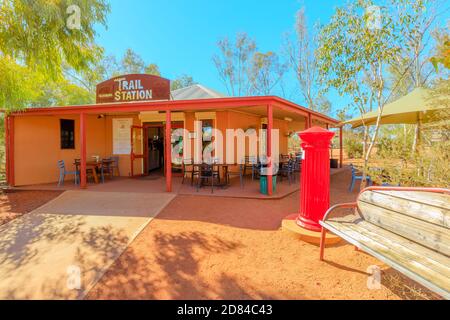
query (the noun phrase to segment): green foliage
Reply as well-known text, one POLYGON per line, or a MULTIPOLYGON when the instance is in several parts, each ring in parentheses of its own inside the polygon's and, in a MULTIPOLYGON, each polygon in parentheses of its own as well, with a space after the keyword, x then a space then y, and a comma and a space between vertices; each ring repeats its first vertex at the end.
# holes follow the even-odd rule
POLYGON ((9 110, 24 108, 34 105, 40 105, 45 93, 49 95, 48 100, 55 100, 50 104, 69 101, 74 102, 88 101, 86 93, 75 85, 70 85, 63 77, 63 70, 72 69, 78 72, 87 72, 91 67, 102 55, 102 49, 95 45, 94 40, 96 34, 94 26, 99 23, 105 25, 109 5, 103 0, 50 1, 46 0, 5 0, 0 2, 0 106, 9 110), (73 12, 67 9, 74 4, 80 9, 79 26, 73 28, 68 22, 73 12), (60 95, 54 91, 57 87, 61 91, 60 95), (75 99, 78 94, 82 95, 75 99))
POLYGON ((63 63, 66 62, 76 70, 85 70, 98 57, 99 49, 94 42, 96 33, 94 26, 98 23, 106 25, 106 15, 109 10, 109 6, 105 0, 61 0, 57 1, 41 0, 2 0, 0 4, 0 55, 8 56, 48 75, 57 76, 61 73, 63 63), (76 5, 80 10, 80 20, 79 29, 68 27, 67 22, 71 15, 66 12, 70 5, 76 5))
POLYGON ((331 113, 331 102, 327 99, 326 94, 327 89, 322 81, 318 66, 318 60, 315 54, 317 39, 317 31, 315 27, 312 31, 309 30, 304 7, 296 12, 295 31, 294 35, 286 34, 284 49, 288 59, 287 65, 295 75, 298 82, 299 90, 308 108, 326 114, 331 113))
POLYGON ((134 52, 132 49, 128 48, 122 58, 121 63, 121 72, 124 74, 142 73, 145 69, 145 63, 141 56, 134 52))
POLYGON ((191 76, 184 74, 179 77, 171 82, 171 90, 175 90, 186 87, 196 84, 192 76, 191 76))
POLYGON ((217 45, 220 51, 220 55, 213 55, 213 61, 219 74, 219 76, 225 85, 229 94, 232 96, 238 96, 249 95, 251 86, 250 87, 249 75, 251 60, 257 49, 256 42, 245 33, 237 33, 234 43, 226 37, 218 41, 217 45))
POLYGON ((387 182, 395 185, 400 183, 403 186, 420 186, 449 187, 450 175, 450 100, 441 98, 450 95, 450 79, 442 79, 437 81, 433 84, 432 91, 429 102, 431 105, 448 106, 438 113, 434 121, 423 125, 421 135, 421 142, 417 153, 410 152, 414 134, 414 126, 408 125, 394 125, 383 128, 378 146, 377 156, 374 161, 383 163, 383 175, 372 175, 378 183, 387 182))
POLYGON ((161 76, 161 74, 159 68, 156 64, 152 63, 153 64, 149 64, 145 69, 145 73, 148 74, 152 75, 161 76))
POLYGON ((367 27, 369 16, 365 12, 365 8, 372 5, 372 1, 356 1, 341 8, 337 8, 329 23, 321 28, 319 36, 319 46, 317 50, 317 56, 319 60, 319 68, 324 80, 329 87, 334 87, 340 94, 349 96, 357 110, 365 112, 370 111, 377 95, 385 89, 385 83, 383 77, 383 72, 388 64, 393 62, 399 49, 393 44, 397 41, 393 23, 386 9, 382 9, 382 24, 380 29, 372 29, 367 27))
POLYGON ((344 137, 343 142, 344 148, 347 153, 348 158, 355 159, 361 158, 363 156, 363 152, 362 135, 360 134, 356 134, 351 132, 347 132, 343 135, 344 137))
POLYGON ((270 51, 266 53, 256 52, 254 53, 251 61, 248 78, 251 84, 250 93, 258 95, 270 95, 276 85, 278 84, 286 70, 286 65, 280 64, 278 56, 275 52, 270 51))

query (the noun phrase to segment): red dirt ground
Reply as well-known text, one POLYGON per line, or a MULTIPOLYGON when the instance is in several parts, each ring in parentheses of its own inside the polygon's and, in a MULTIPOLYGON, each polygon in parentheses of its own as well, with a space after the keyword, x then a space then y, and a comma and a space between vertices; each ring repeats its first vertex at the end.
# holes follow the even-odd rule
MULTIPOLYGON (((345 242, 325 250, 325 263, 318 260, 318 246, 303 242, 279 229, 282 218, 298 210, 299 202, 298 193, 280 200, 264 200, 236 199, 201 196, 178 196, 149 224, 90 292, 87 299, 412 299, 433 297, 426 290, 406 279, 374 258, 356 250, 345 242), (366 270, 371 265, 381 266, 383 272, 381 289, 369 290, 367 286, 368 274, 366 270)), ((347 192, 350 177, 347 171, 332 177, 331 203, 355 200, 357 193, 347 192)))
POLYGON ((13 191, 15 192, 0 193, 0 225, 1 225, 15 218, 31 211, 43 205, 49 201, 53 199, 62 193, 62 191, 13 191))

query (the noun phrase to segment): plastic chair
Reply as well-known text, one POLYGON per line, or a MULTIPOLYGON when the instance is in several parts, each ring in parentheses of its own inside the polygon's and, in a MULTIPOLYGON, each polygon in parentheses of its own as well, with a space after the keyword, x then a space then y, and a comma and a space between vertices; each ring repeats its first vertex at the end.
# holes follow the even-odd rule
MULTIPOLYGON (((352 172, 352 178, 350 186, 349 191, 352 192, 354 188, 355 182, 358 180, 362 181, 363 180, 363 176, 362 175, 358 175, 358 171, 351 163, 350 165, 352 172)), ((372 185, 372 181, 370 176, 366 175, 366 179, 368 183, 369 186, 372 185)))
POLYGON ((67 171, 66 169, 64 160, 59 160, 58 163, 59 173, 58 186, 60 186, 64 185, 65 176, 68 175, 75 175, 75 179, 74 181, 75 185, 78 185, 79 181, 79 174, 80 174, 78 170, 74 171, 67 171))

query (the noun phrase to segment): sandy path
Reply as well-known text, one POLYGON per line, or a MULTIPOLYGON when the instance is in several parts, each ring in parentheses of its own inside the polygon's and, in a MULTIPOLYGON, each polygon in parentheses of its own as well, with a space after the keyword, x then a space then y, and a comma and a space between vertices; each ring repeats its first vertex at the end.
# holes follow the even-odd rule
POLYGON ((85 294, 155 215, 175 197, 170 194, 159 194, 68 191, 38 209, 0 226, 0 299, 72 299, 83 298, 85 294), (76 271, 80 272, 80 288, 77 288, 76 271))

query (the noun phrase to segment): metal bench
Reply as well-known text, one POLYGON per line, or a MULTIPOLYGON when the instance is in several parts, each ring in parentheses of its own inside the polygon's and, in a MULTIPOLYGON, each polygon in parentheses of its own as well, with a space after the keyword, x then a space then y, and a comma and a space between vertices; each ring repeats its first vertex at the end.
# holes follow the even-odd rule
POLYGON ((331 232, 364 251, 445 298, 450 300, 450 189, 428 188, 370 187, 363 190, 359 195, 355 203, 347 203, 335 205, 328 210, 320 222, 322 229, 320 248, 320 259, 323 260, 324 255, 325 237, 327 230, 331 232), (334 214, 337 209, 352 208, 351 213, 338 215, 334 214))

